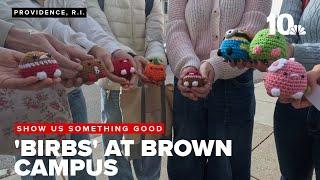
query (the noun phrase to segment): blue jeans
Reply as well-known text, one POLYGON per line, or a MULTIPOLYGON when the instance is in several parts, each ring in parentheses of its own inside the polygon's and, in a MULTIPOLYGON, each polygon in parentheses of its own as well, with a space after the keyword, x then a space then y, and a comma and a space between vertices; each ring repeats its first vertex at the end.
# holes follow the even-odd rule
MULTIPOLYGON (((87 111, 85 99, 83 95, 82 90, 79 88, 74 90, 68 94, 68 98, 72 114, 74 124, 75 123, 88 123, 87 111)), ((69 180, 74 180, 83 179, 88 180, 95 179, 95 177, 89 176, 86 171, 86 169, 84 169, 84 170, 77 173, 75 177, 69 177, 69 180)), ((26 177, 22 177, 21 176, 22 180, 53 180, 56 178, 54 177, 49 177, 37 176, 33 177, 29 176, 24 176, 26 177)), ((89 140, 90 138, 88 134, 84 134, 84 135, 80 134, 82 135, 71 135, 71 139, 75 140, 78 142, 85 139, 89 140)), ((46 168, 48 169, 48 161, 50 157, 23 157, 21 158, 28 159, 33 165, 32 161, 33 163, 37 158, 42 159, 43 159, 46 164, 46 168)), ((63 157, 66 159, 81 159, 85 160, 88 159, 92 159, 92 157, 85 157, 75 156, 73 157, 63 157)), ((32 166, 29 166, 28 169, 32 168, 32 166)), ((53 157, 50 159, 54 159, 54 157, 53 157)), ((20 158, 22 157, 18 157, 16 158, 20 158)))
POLYGON ((232 140, 232 157, 221 156, 217 158, 214 153, 209 157, 197 157, 192 153, 186 157, 180 157, 176 155, 168 158, 168 170, 169 178, 173 180, 178 180, 182 179, 187 180, 203 179, 214 180, 250 180, 250 175, 251 153, 253 125, 253 121, 255 112, 255 102, 253 80, 253 71, 249 69, 246 73, 234 79, 228 80, 219 80, 214 83, 211 93, 204 99, 197 101, 190 100, 181 94, 176 85, 177 79, 175 81, 173 116, 173 122, 174 134, 173 141, 183 140, 232 140))
MULTIPOLYGON (((103 122, 110 123, 122 123, 122 117, 119 104, 119 95, 120 91, 106 91, 102 89, 101 92, 101 117, 103 122)), ((134 169, 138 179, 141 180, 156 180, 160 178, 161 157, 156 156, 154 157, 141 157, 141 159, 134 159, 133 162, 134 169)), ((130 162, 125 156, 117 156, 113 155, 111 156, 105 158, 107 159, 113 159, 117 161, 118 174, 109 178, 109 180, 133 180, 133 177, 130 162)), ((105 149, 110 139, 111 140, 117 140, 120 147, 120 141, 123 137, 123 135, 111 134, 103 134, 103 141, 105 149)))
POLYGON ((274 118, 274 129, 276 146, 279 163, 282 176, 280 180, 311 180, 312 178, 314 168, 315 167, 317 179, 320 179, 320 112, 314 107, 307 108, 298 110, 294 108, 289 104, 283 104, 278 102, 275 109, 274 118))

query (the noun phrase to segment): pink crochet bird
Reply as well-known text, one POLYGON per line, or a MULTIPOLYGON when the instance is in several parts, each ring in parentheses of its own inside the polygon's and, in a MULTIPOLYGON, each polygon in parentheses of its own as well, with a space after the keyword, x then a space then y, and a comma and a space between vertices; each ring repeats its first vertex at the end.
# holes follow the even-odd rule
POLYGON ((307 73, 305 68, 300 63, 296 62, 294 58, 290 58, 289 60, 284 59, 280 59, 274 62, 268 69, 268 71, 264 80, 265 87, 269 95, 273 97, 290 98, 297 99, 297 100, 303 97, 304 93, 307 89, 307 73))

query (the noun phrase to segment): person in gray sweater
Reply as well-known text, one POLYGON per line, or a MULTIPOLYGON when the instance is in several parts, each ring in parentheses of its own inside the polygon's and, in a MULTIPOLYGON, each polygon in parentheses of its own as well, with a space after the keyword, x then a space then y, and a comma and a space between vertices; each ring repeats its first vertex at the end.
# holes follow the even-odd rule
MULTIPOLYGON (((274 129, 276 146, 281 173, 282 175, 281 180, 311 180, 312 178, 314 167, 316 173, 317 179, 320 179, 320 111, 305 100, 289 103, 285 103, 281 101, 277 102, 274 115, 274 129)), ((297 61, 301 63, 309 70, 308 77, 309 85, 315 87, 320 77, 320 67, 319 69, 320 60, 320 0, 312 0, 308 1, 300 0, 284 0, 282 7, 281 14, 287 13, 293 16, 295 23, 303 26, 306 30, 306 35, 300 35, 288 36, 287 39, 290 44, 288 50, 289 57, 295 57, 297 61), (308 3, 306 7, 302 3, 308 3)), ((287 25, 285 22, 285 29, 287 25)))

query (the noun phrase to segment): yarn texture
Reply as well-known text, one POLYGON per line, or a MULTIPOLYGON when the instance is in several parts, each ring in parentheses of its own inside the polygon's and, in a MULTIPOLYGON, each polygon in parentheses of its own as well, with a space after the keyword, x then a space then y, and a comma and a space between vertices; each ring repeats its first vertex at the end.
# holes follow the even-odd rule
POLYGON ((259 61, 266 62, 270 60, 274 61, 279 59, 282 58, 286 58, 287 56, 287 43, 284 36, 282 35, 278 32, 277 31, 275 35, 270 35, 269 33, 269 29, 263 29, 256 34, 250 45, 250 52, 249 50, 250 55, 250 59, 254 61, 259 61))
POLYGON ((204 80, 204 79, 198 71, 191 71, 186 74, 186 75, 183 79, 183 85, 186 87, 203 87, 205 83, 204 80))
POLYGON ((52 58, 50 54, 43 52, 37 51, 33 51, 25 54, 25 57, 20 61, 19 66, 19 71, 20 75, 24 78, 32 76, 36 76, 39 80, 42 80, 46 78, 56 78, 60 77, 62 73, 61 72, 58 65, 57 61, 52 58))
POLYGON ((225 60, 230 61, 235 61, 235 62, 243 60, 243 61, 247 61, 249 58, 249 54, 250 38, 245 34, 247 33, 236 30, 230 30, 226 33, 224 41, 223 40, 219 50, 218 51, 218 56, 222 56, 225 60))
POLYGON ((274 97, 300 99, 303 97, 304 93, 307 89, 307 72, 303 65, 292 58, 288 60, 284 59, 280 59, 274 62, 269 68, 264 80, 264 84, 268 94, 274 97))

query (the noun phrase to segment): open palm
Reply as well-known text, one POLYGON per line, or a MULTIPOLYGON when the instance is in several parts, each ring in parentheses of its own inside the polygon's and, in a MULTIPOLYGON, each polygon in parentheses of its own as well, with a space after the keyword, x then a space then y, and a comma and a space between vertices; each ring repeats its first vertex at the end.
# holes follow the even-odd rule
POLYGON ((18 89, 25 90, 37 90, 45 88, 50 86, 60 81, 60 79, 55 79, 55 80, 48 78, 42 81, 40 81, 35 77, 21 78, 18 71, 18 66, 20 59, 24 57, 24 54, 19 52, 3 48, 0 48, 0 88, 18 89))

